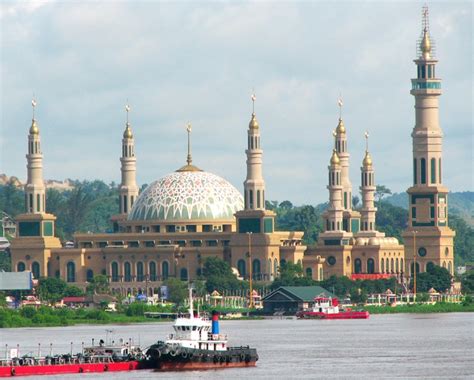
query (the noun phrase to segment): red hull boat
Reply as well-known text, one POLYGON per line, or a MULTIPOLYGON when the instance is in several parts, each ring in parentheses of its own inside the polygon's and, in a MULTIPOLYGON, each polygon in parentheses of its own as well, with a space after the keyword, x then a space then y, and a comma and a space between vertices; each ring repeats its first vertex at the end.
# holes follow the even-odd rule
POLYGON ((340 310, 339 307, 339 302, 337 298, 317 297, 314 300, 314 306, 310 309, 299 311, 296 315, 298 319, 367 319, 370 315, 368 311, 354 311, 350 309, 340 310))

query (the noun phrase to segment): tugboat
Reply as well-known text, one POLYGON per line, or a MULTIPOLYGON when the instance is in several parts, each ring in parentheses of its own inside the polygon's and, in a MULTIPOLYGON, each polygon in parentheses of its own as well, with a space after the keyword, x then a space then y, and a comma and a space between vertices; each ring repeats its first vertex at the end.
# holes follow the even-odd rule
POLYGON ((295 315, 299 319, 365 319, 369 318, 369 311, 354 311, 349 308, 339 310, 339 302, 337 298, 325 297, 316 297, 314 300, 314 305, 312 308, 300 311, 295 315))
POLYGON ((130 371, 144 368, 140 362, 144 357, 140 348, 131 344, 131 342, 125 342, 121 341, 119 345, 111 344, 107 344, 101 339, 98 345, 93 345, 89 347, 85 347, 82 353, 74 354, 50 355, 44 356, 28 354, 20 357, 15 357, 0 359, 0 377, 51 375, 73 373, 111 372, 124 371, 130 371))
POLYGON ((154 368, 162 371, 197 370, 237 367, 248 367, 255 366, 258 359, 256 349, 248 346, 232 347, 227 347, 227 336, 219 333, 219 316, 216 311, 212 311, 212 322, 205 316, 193 311, 192 289, 189 289, 189 315, 182 316, 177 318, 173 327, 175 332, 165 341, 159 341, 148 348, 145 353, 146 357, 145 364, 146 368, 154 368))

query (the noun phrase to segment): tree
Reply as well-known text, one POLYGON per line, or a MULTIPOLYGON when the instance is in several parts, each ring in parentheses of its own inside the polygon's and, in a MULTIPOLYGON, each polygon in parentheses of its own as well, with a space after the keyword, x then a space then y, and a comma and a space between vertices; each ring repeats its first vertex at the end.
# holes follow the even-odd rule
POLYGON ((91 202, 91 196, 87 194, 83 186, 79 184, 73 190, 69 192, 67 200, 65 206, 65 225, 64 229, 66 233, 70 236, 74 233, 80 231, 80 226, 84 220, 88 207, 91 202))
POLYGON ((16 186, 11 179, 8 183, 0 187, 0 210, 13 217, 25 211, 24 200, 24 191, 16 187, 16 186))
POLYGON ((293 208, 293 204, 290 201, 286 200, 282 202, 279 205, 279 207, 283 209, 288 210, 293 208))
POLYGON ((51 302, 57 302, 63 298, 65 291, 67 287, 67 283, 61 279, 53 277, 47 278, 39 278, 38 293, 41 299, 51 302))
POLYGON ((89 283, 87 287, 87 293, 92 294, 101 294, 108 293, 109 287, 108 279, 107 276, 103 275, 97 275, 93 277, 93 278, 89 283))
POLYGON ((76 286, 67 286, 64 291, 63 295, 67 297, 77 297, 84 296, 84 291, 76 286))
POLYGON ((208 292, 213 292, 211 291, 217 290, 221 292, 228 290, 236 290, 242 287, 241 283, 233 272, 231 266, 225 261, 219 258, 215 257, 208 257, 204 262, 203 272, 203 276, 206 281, 206 288, 208 292))
MULTIPOLYGON (((428 266, 427 271, 422 273, 417 274, 417 292, 428 292, 432 287, 439 292, 444 292, 451 287, 451 276, 447 269, 434 265, 428 266)), ((412 289, 413 287, 413 278, 412 280, 412 289)))
POLYGON ((376 186, 375 197, 376 201, 381 201, 384 196, 387 195, 391 195, 392 193, 390 189, 383 185, 378 185, 376 186))
POLYGON ((360 200, 359 196, 355 195, 352 198, 352 204, 353 208, 357 208, 360 202, 360 200))
POLYGON ((465 294, 474 293, 474 269, 463 274, 461 278, 462 292, 465 294))
POLYGON ((188 291, 187 282, 174 278, 170 278, 165 280, 163 284, 168 287, 168 292, 169 296, 168 300, 178 305, 183 303, 184 299, 188 298, 188 291))
POLYGON ((308 286, 316 284, 311 278, 304 276, 303 269, 300 264, 295 264, 290 262, 286 262, 281 265, 279 269, 279 277, 275 279, 271 286, 272 289, 276 289, 281 286, 308 286))

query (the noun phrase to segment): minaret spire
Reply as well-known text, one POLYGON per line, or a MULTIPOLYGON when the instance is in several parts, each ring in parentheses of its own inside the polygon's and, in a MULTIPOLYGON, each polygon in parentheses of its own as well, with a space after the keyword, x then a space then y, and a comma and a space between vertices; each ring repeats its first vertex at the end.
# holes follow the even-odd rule
POLYGON ((127 101, 125 108, 126 114, 126 123, 125 130, 123 134, 122 145, 122 155, 120 159, 121 163, 121 183, 119 187, 119 213, 125 215, 129 213, 138 195, 139 191, 136 181, 136 158, 134 148, 134 138, 129 120, 129 115, 131 111, 131 108, 127 101))
POLYGON ((366 145, 365 154, 361 168, 361 184, 360 188, 362 199, 362 207, 360 211, 361 217, 361 226, 359 235, 368 236, 383 236, 383 234, 377 233, 375 227, 376 213, 377 209, 374 204, 374 195, 376 189, 372 159, 369 152, 369 133, 367 130, 364 135, 366 141, 365 144, 366 145))
POLYGON ((412 85, 410 93, 415 97, 415 124, 411 134, 413 142, 413 186, 407 190, 409 197, 409 218, 408 227, 403 234, 405 245, 405 255, 407 259, 409 273, 412 273, 414 263, 412 259, 417 254, 417 265, 421 271, 426 271, 428 263, 432 263, 446 268, 452 275, 454 271, 453 244, 454 233, 448 226, 448 196, 449 190, 443 185, 442 176, 442 150, 443 134, 439 121, 439 97, 442 93, 441 86, 441 80, 436 75, 436 66, 438 61, 435 57, 434 41, 430 34, 428 9, 425 5, 422 9, 422 32, 417 44, 417 57, 414 61, 417 67, 416 78, 411 79, 412 85), (417 252, 413 252, 414 237, 415 232, 418 246, 417 252))
POLYGON ((27 168, 27 182, 25 186, 25 207, 27 213, 45 213, 46 206, 45 189, 43 177, 43 168, 42 164, 43 156, 41 150, 40 132, 38 124, 35 118, 35 109, 37 105, 37 100, 33 97, 31 104, 32 104, 32 123, 29 130, 28 141, 27 168))
POLYGON ((260 128, 255 113, 255 106, 256 96, 253 92, 251 96, 252 104, 252 114, 248 130, 248 144, 246 152, 247 158, 247 176, 244 185, 245 210, 265 210, 265 184, 262 171, 262 161, 263 151, 260 145, 260 128))
POLYGON ((187 135, 188 150, 187 159, 187 165, 191 165, 192 164, 191 145, 191 137, 192 127, 191 123, 188 123, 186 127, 187 135))

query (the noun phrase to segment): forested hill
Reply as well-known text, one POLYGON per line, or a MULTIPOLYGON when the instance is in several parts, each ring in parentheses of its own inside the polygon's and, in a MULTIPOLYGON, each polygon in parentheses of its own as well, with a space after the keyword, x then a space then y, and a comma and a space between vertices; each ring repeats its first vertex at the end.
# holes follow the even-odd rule
MULTIPOLYGON (((449 192, 448 198, 449 214, 458 216, 465 220, 468 225, 474 227, 474 191, 467 191, 465 192, 449 192)), ((384 199, 395 206, 401 207, 407 210, 408 204, 408 197, 407 193, 396 193, 384 199)))
MULTIPOLYGON (((63 241, 71 238, 74 232, 111 232, 110 217, 118 212, 118 187, 113 183, 108 185, 101 180, 93 181, 71 181, 72 188, 64 190, 48 188, 46 194, 46 211, 57 215, 56 233, 63 241)), ((295 206, 289 200, 281 201, 266 201, 266 208, 275 211, 277 215, 276 224, 277 229, 293 231, 305 231, 304 239, 306 244, 314 244, 323 225, 322 215, 328 204, 295 206)), ((470 261, 474 262, 474 228, 466 223, 461 217, 467 212, 472 219, 473 201, 474 193, 450 193, 450 204, 451 216, 449 222, 450 227, 456 231, 455 248, 457 265, 470 261), (456 208, 466 212, 456 215, 456 208)), ((376 196, 378 209, 376 223, 379 230, 402 241, 401 234, 403 230, 407 226, 406 195, 398 194, 385 198, 391 191, 383 186, 378 186, 376 196)), ((8 183, 0 186, 0 210, 13 217, 24 211, 24 191, 13 183, 8 183)), ((361 207, 359 198, 355 196, 353 200, 354 209, 361 207)))

